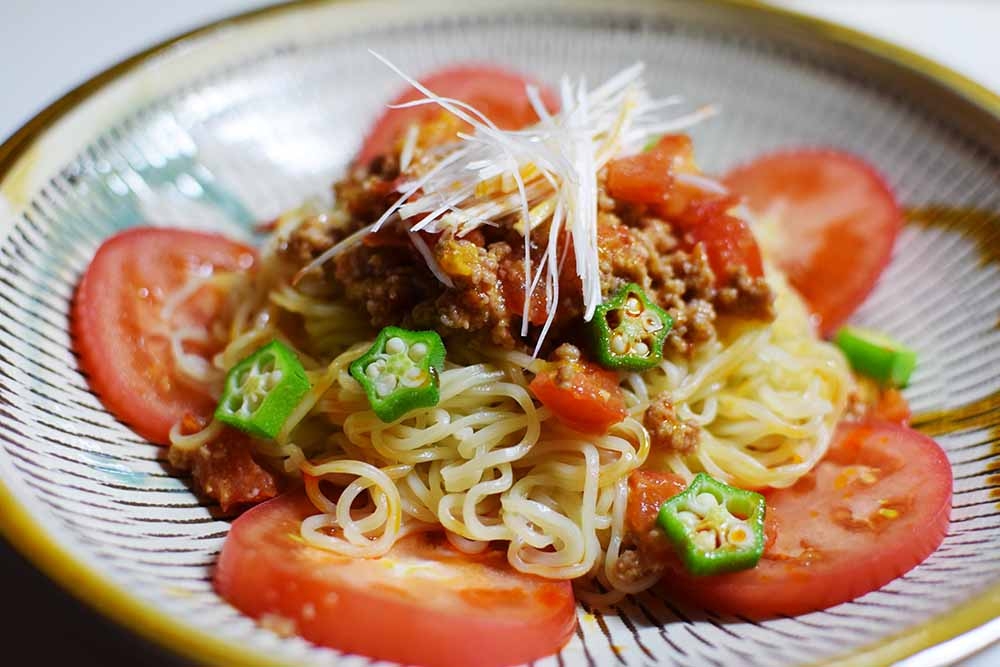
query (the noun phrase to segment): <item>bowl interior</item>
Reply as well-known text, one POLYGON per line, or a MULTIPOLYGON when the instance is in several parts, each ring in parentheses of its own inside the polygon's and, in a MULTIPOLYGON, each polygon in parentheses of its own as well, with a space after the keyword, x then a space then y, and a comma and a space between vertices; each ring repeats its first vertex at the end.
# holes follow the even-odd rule
POLYGON ((198 499, 165 465, 165 451, 142 441, 103 410, 77 368, 66 321, 75 283, 101 240, 124 227, 150 223, 212 229, 251 239, 250 227, 311 196, 322 195, 354 152, 379 108, 403 83, 367 51, 372 48, 414 75, 453 61, 498 62, 555 83, 564 72, 596 83, 635 61, 644 61, 649 87, 658 95, 682 94, 689 108, 715 102, 723 113, 692 131, 700 164, 712 173, 779 146, 830 145, 857 152, 880 168, 911 215, 890 267, 855 319, 903 339, 918 349, 921 363, 906 394, 921 426, 947 449, 956 478, 951 530, 942 547, 921 566, 883 589, 828 611, 758 623, 677 605, 660 591, 630 597, 610 610, 581 609, 578 634, 561 654, 539 664, 794 664, 838 656, 943 614, 1000 582, 1000 512, 997 507, 1000 358, 998 247, 1000 228, 1000 157, 980 144, 984 135, 1000 132, 1000 119, 978 131, 958 130, 945 114, 894 88, 890 77, 865 78, 843 59, 697 12, 625 7, 588 10, 533 9, 501 14, 356 15, 333 5, 268 31, 266 39, 238 55, 198 54, 183 80, 156 88, 154 98, 128 114, 99 120, 85 142, 32 188, 4 237, 0 226, 0 465, 5 484, 36 521, 90 569, 175 620, 287 664, 359 664, 367 662, 264 631, 221 601, 211 590, 211 568, 229 526, 218 507, 198 499))

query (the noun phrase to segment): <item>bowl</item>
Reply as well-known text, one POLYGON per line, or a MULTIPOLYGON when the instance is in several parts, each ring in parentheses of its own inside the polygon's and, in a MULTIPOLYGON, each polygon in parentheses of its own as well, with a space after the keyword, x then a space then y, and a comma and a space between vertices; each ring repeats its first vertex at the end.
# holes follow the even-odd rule
POLYGON ((538 665, 884 664, 917 653, 907 664, 943 664, 1000 637, 996 616, 1000 603, 1000 98, 938 65, 859 33, 782 11, 739 1, 483 3, 436 0, 420 3, 302 1, 245 14, 172 39, 109 69, 46 109, 0 147, 0 506, 0 530, 32 563, 95 608, 154 642, 195 661, 231 664, 361 665, 371 662, 265 631, 222 601, 211 588, 211 570, 232 518, 196 496, 165 462, 165 450, 143 441, 104 410, 77 367, 66 319, 75 284, 101 240, 126 227, 148 224, 210 229, 252 241, 252 226, 327 188, 360 145, 364 130, 402 81, 368 52, 373 49, 416 74, 459 60, 499 63, 553 82, 566 71, 597 81, 640 59, 653 92, 721 106, 722 114, 691 131, 702 168, 715 173, 779 146, 827 145, 859 153, 885 173, 909 217, 888 269, 854 320, 904 339, 918 350, 922 362, 905 394, 915 412, 915 424, 945 447, 955 472, 954 507, 946 541, 925 563, 876 592, 822 612, 758 622, 681 605, 653 590, 603 610, 581 608, 578 633, 561 652, 538 665))

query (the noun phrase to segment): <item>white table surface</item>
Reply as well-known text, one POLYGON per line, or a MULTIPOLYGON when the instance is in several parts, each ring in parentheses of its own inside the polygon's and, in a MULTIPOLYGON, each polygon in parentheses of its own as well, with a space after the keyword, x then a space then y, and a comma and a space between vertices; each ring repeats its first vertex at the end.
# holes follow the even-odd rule
MULTIPOLYGON (((0 64, 0 90, 4 91, 0 111, 0 137, 6 138, 36 113, 77 84, 118 61, 158 41, 217 18, 271 3, 259 0, 0 0, 0 64)), ((825 17, 884 38, 931 57, 1000 93, 1000 0, 773 0, 774 4, 825 17)), ((1000 644, 962 663, 966 667, 1000 666, 1000 644)))

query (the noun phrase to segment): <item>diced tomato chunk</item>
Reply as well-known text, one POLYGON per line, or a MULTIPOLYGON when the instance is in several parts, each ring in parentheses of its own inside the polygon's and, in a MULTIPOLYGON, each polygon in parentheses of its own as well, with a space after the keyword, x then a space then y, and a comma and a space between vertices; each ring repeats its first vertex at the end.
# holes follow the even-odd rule
POLYGON ((727 213, 737 202, 730 197, 717 197, 692 201, 683 212, 670 221, 697 243, 702 242, 718 285, 726 284, 732 271, 744 266, 749 278, 763 277, 763 263, 757 242, 746 221, 727 213))
MULTIPOLYGON (((521 261, 507 259, 503 263, 500 270, 500 286, 508 312, 515 316, 520 317, 523 312, 526 290, 523 266, 521 261)), ((548 315, 548 303, 543 282, 540 280, 532 292, 528 315, 529 322, 539 327, 545 323, 548 315)), ((536 271, 540 268, 536 266, 532 268, 536 271)))
POLYGON ((613 198, 630 202, 650 204, 665 203, 671 190, 673 179, 670 169, 671 160, 662 158, 658 153, 641 153, 636 155, 613 160, 608 164, 606 185, 608 193, 613 198))
POLYGON ((874 418, 905 426, 909 425, 911 417, 911 409, 902 392, 895 388, 888 388, 880 391, 877 401, 871 414, 874 418))
POLYGON ((653 147, 641 153, 613 160, 608 164, 606 186, 610 196, 624 201, 647 204, 665 204, 673 191, 675 170, 687 170, 693 167, 691 141, 686 135, 666 135, 653 147))
POLYGON ((626 513, 626 525, 630 531, 639 534, 649 532, 655 525, 661 505, 674 496, 684 491, 687 485, 680 476, 670 473, 642 470, 636 470, 630 474, 628 482, 629 486, 629 495, 626 513))
POLYGON ((618 375, 588 361, 557 361, 548 368, 537 374, 529 386, 535 397, 554 413, 557 418, 570 427, 583 433, 598 434, 606 433, 611 426, 623 420, 627 414, 624 395, 619 385, 618 375))
POLYGON ((192 452, 187 463, 198 488, 206 495, 217 500, 224 512, 251 504, 259 503, 277 496, 279 489, 279 479, 275 474, 262 467, 253 457, 253 444, 249 437, 232 429, 226 429, 221 437, 192 452))

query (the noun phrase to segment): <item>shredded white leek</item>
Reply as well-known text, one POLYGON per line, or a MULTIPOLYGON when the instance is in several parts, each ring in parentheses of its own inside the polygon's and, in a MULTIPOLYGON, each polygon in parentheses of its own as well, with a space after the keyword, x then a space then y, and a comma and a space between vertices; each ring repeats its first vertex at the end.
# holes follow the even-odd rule
MULTIPOLYGON (((434 275, 446 285, 450 282, 416 232, 451 232, 461 236, 484 224, 507 224, 526 237, 535 229, 547 226, 547 245, 537 268, 533 266, 529 243, 524 243, 525 296, 521 335, 527 335, 531 294, 542 283, 545 288, 547 315, 538 346, 552 323, 558 302, 558 277, 571 243, 576 269, 581 284, 585 320, 590 320, 602 299, 597 238, 598 172, 614 157, 636 151, 653 135, 680 131, 715 113, 714 107, 706 107, 680 117, 664 118, 664 110, 681 102, 677 96, 657 100, 649 97, 642 77, 643 63, 634 63, 589 92, 584 78, 574 82, 565 74, 559 83, 561 112, 550 114, 535 86, 527 86, 526 93, 541 122, 519 131, 503 131, 471 105, 435 94, 379 54, 371 53, 425 96, 399 107, 435 104, 472 126, 472 133, 460 133, 458 141, 442 149, 415 156, 416 130, 407 132, 400 158, 407 180, 397 187, 402 196, 372 225, 348 237, 302 268, 300 276, 360 242, 365 233, 378 231, 388 220, 415 220, 410 227, 411 236, 434 275), (564 230, 570 232, 561 247, 558 241, 564 230)), ((716 192, 722 186, 706 178, 691 179, 689 185, 716 192)))

